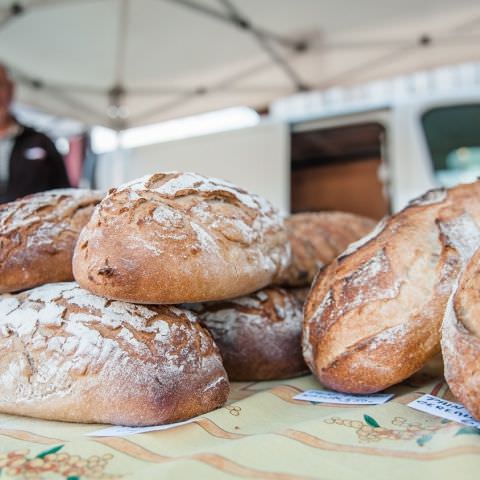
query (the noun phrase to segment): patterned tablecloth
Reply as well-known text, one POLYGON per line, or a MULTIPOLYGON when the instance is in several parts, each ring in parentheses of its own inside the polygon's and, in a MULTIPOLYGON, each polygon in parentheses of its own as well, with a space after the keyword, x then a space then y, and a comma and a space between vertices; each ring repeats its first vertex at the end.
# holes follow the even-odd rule
POLYGON ((429 367, 402 384, 388 390, 396 395, 389 403, 376 406, 345 406, 310 403, 292 399, 302 390, 322 388, 312 376, 274 382, 234 383, 228 406, 203 416, 191 423, 168 430, 123 437, 86 437, 86 433, 103 428, 97 425, 82 425, 44 421, 0 414, 0 456, 1 478, 26 478, 33 479, 68 478, 72 480, 80 478, 197 479, 253 478, 264 479, 367 479, 371 480, 420 479, 475 479, 480 477, 480 431, 410 409, 406 404, 423 394, 427 393, 454 400, 443 379, 435 369, 429 367))

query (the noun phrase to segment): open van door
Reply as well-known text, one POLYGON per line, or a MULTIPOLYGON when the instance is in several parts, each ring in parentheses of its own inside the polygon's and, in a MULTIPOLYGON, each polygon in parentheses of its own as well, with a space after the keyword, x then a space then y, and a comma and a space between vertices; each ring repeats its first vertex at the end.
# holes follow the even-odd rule
POLYGON ((387 187, 382 180, 385 166, 384 151, 385 129, 380 123, 372 122, 307 129, 303 126, 293 128, 291 140, 291 206, 292 212, 330 210, 338 210, 356 213, 379 219, 390 212, 390 205, 387 192, 387 187))

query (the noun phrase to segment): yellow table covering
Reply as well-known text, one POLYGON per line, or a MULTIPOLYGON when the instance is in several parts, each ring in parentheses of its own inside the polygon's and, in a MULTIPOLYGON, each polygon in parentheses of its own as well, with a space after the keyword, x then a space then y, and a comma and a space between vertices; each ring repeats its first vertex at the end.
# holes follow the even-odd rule
POLYGON ((233 384, 229 403, 226 407, 202 416, 193 423, 168 430, 123 437, 86 437, 85 433, 104 428, 98 425, 84 425, 45 421, 0 414, 0 456, 1 478, 53 479, 58 478, 83 479, 96 478, 161 479, 211 479, 248 478, 290 480, 307 478, 344 480, 351 479, 387 480, 446 479, 456 480, 480 478, 480 431, 413 410, 405 405, 426 392, 454 401, 443 377, 424 369, 404 383, 387 390, 396 396, 383 406, 345 406, 321 404, 292 400, 302 390, 322 388, 312 375, 282 381, 233 384))

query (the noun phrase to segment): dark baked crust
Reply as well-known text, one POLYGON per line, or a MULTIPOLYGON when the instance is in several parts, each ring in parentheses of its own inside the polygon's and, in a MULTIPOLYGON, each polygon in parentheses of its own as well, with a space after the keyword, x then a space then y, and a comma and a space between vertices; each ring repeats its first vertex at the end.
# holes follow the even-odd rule
POLYGON ((230 381, 255 381, 281 379, 300 375, 309 371, 302 358, 301 343, 301 335, 303 315, 302 308, 305 289, 298 293, 279 288, 265 288, 253 294, 228 301, 197 304, 189 307, 198 313, 201 322, 211 333, 220 350, 230 381))
POLYGON ((286 219, 285 223, 288 231, 288 235, 292 250, 292 262, 290 266, 275 283, 281 285, 295 287, 310 286, 316 274, 320 268, 329 263, 342 252, 351 243, 359 239, 371 231, 375 226, 376 222, 369 218, 354 214, 334 211, 335 212, 323 212, 301 213, 295 214, 286 219))
POLYGON ((31 195, 0 206, 0 293, 19 291, 46 283, 73 280, 72 265, 73 250, 80 231, 88 221, 96 204, 100 202, 103 195, 99 192, 77 189, 60 189, 31 195))
POLYGON ((445 377, 452 392, 464 405, 476 419, 480 420, 480 251, 477 251, 468 264, 460 279, 456 290, 449 299, 442 328, 442 338, 441 342, 445 368, 445 377))
POLYGON ((107 423, 135 426, 168 423, 190 418, 221 406, 227 400, 229 385, 219 352, 211 337, 198 323, 192 313, 175 307, 159 306, 149 307, 108 300, 91 294, 72 282, 46 285, 15 295, 0 296, 0 344, 2 355, 0 362, 0 412, 55 420, 88 423, 107 423))
POLYGON ((97 294, 111 298, 140 303, 172 304, 225 299, 249 293, 267 285, 290 262, 289 248, 283 223, 277 211, 265 200, 258 196, 250 194, 224 181, 189 173, 159 173, 133 182, 110 192, 97 208, 89 223, 82 232, 73 258, 74 276, 81 286, 97 294))
POLYGON ((309 366, 323 384, 337 390, 356 393, 368 393, 381 390, 410 376, 439 350, 440 327, 448 297, 461 268, 480 243, 480 182, 447 190, 431 191, 397 214, 382 222, 372 234, 349 247, 347 251, 321 271, 313 286, 306 303, 303 339, 304 356, 309 366))

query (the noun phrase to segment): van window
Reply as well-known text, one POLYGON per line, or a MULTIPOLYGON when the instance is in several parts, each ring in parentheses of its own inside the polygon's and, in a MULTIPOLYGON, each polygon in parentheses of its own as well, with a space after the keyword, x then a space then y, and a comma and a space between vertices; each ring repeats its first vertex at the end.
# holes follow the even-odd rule
POLYGON ((441 184, 445 186, 452 186, 458 183, 474 181, 480 174, 480 104, 472 104, 433 108, 422 115, 422 123, 436 179, 441 184))

